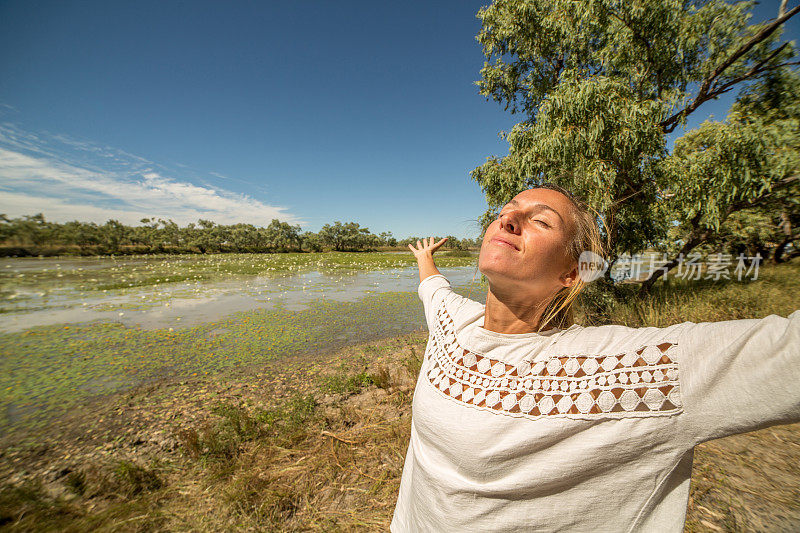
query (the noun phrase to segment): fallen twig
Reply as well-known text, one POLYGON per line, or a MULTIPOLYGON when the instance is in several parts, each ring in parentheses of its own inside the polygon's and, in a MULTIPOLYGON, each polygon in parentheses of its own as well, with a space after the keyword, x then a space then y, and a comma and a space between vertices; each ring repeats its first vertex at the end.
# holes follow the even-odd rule
POLYGON ((368 478, 380 483, 381 481, 372 476, 369 475, 362 471, 357 465, 353 464, 353 466, 359 473, 368 478))
POLYGON ((330 432, 323 430, 321 431, 322 435, 324 435, 329 436, 338 440, 345 443, 352 444, 358 444, 356 443, 358 442, 345 439, 342 438, 330 432))

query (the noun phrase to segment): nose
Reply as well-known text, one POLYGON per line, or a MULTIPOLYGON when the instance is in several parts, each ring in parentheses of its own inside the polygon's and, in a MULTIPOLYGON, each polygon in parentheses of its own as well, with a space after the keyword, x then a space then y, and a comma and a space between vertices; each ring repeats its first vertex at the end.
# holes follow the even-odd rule
POLYGON ((520 226, 518 218, 518 214, 516 210, 512 210, 505 213, 500 216, 500 228, 508 231, 514 234, 519 234, 520 226))

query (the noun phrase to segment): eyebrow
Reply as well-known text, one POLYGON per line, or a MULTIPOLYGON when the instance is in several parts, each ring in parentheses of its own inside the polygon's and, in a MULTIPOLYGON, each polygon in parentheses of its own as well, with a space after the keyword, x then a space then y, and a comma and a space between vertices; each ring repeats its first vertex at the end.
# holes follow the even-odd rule
MULTIPOLYGON (((559 212, 554 209, 546 204, 540 203, 536 203, 531 207, 539 208, 539 210, 547 210, 551 211, 557 215, 561 221, 562 224, 564 224, 564 221, 559 212)), ((508 202, 508 204, 512 204, 519 207, 519 202, 515 199, 513 199, 508 202)))

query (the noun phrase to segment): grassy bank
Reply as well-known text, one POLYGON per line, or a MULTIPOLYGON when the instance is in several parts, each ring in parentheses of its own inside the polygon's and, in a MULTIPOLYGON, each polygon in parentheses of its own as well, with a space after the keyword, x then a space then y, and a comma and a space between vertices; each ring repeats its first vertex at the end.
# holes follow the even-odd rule
POLYGON ((409 292, 387 292, 367 295, 354 302, 316 301, 305 310, 293 311, 282 307, 235 313, 221 320, 175 330, 131 328, 118 323, 98 323, 40 326, 20 332, 0 334, 0 436, 21 427, 38 428, 48 425, 53 416, 75 408, 87 398, 172 376, 208 376, 231 369, 309 351, 329 351, 349 344, 382 338, 417 329, 424 324, 417 307, 419 300, 416 294, 409 292), (393 316, 393 321, 380 321, 379 316, 393 316))
POLYGON ((290 530, 297 529, 381 529, 393 508, 408 437, 411 397, 427 334, 418 334, 367 344, 320 359, 296 357, 239 370, 213 379, 154 384, 102 401, 71 414, 41 432, 40 440, 3 455, 2 477, 8 481, 0 493, 0 522, 12 530, 144 531, 156 529, 204 531, 290 530))
MULTIPOLYGON (((230 531, 296 530, 355 531, 386 530, 394 508, 409 434, 411 400, 427 335, 425 331, 363 344, 328 355, 296 355, 247 366, 234 366, 215 376, 181 381, 161 381, 104 398, 70 412, 15 447, 6 441, 0 456, 0 525, 11 531, 151 531, 155 530, 230 531)), ((697 446, 686 531, 790 530, 800 522, 800 504, 796 496, 800 482, 800 424, 774 427, 697 446)), ((630 298, 636 287, 617 287, 617 295, 593 289, 578 316, 581 323, 665 326, 676 322, 758 318, 774 313, 785 316, 799 307, 800 262, 762 267, 757 281, 690 281, 660 285, 651 297, 640 302, 630 298)))

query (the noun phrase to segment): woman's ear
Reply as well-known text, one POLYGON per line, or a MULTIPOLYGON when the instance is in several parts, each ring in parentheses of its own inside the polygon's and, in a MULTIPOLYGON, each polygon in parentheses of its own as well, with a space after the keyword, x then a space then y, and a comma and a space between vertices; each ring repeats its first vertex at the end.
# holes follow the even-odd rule
POLYGON ((563 274, 560 278, 562 285, 566 287, 570 287, 577 281, 579 274, 579 269, 576 263, 573 269, 563 274))

